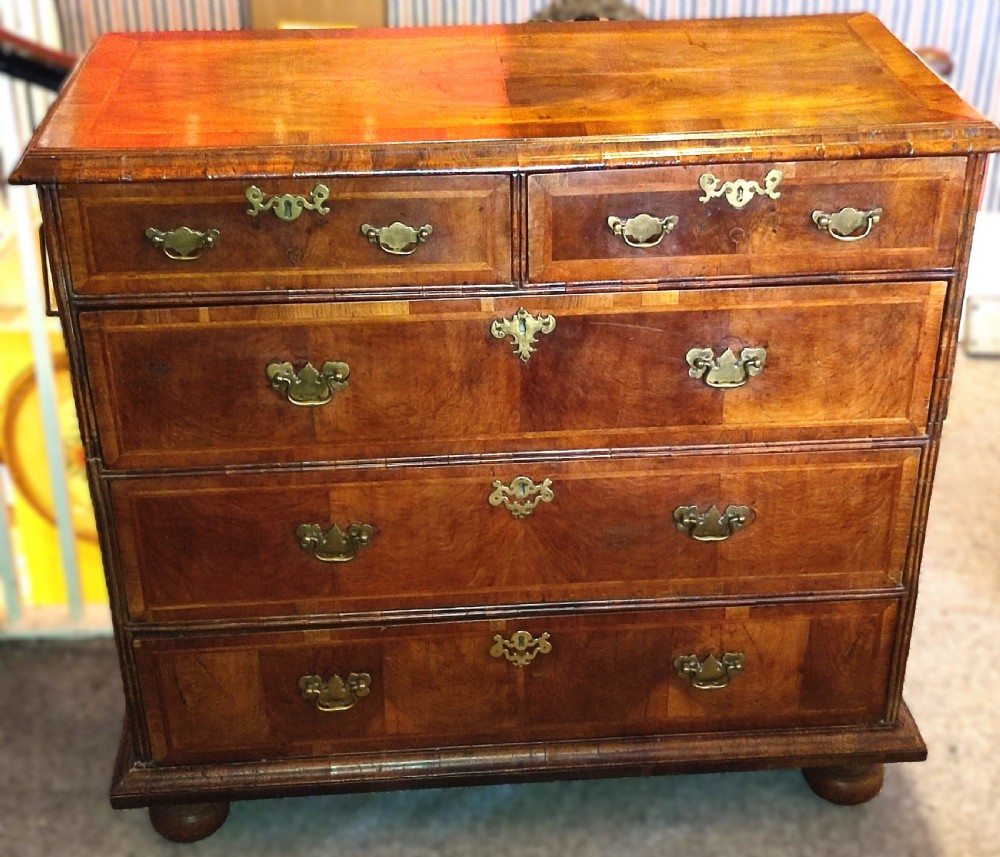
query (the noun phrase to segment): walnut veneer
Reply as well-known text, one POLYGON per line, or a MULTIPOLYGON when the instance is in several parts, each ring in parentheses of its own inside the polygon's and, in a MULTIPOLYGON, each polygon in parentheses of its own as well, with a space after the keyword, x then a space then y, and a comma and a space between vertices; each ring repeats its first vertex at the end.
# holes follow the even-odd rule
POLYGON ((923 759, 926 748, 901 696, 927 508, 953 364, 971 234, 987 153, 1000 148, 1000 135, 866 14, 789 19, 540 25, 404 31, 107 35, 81 62, 12 178, 40 185, 45 241, 69 350, 119 649, 128 711, 111 797, 115 807, 148 806, 155 830, 179 842, 205 837, 225 821, 230 799, 409 786, 794 766, 825 799, 854 804, 878 794, 885 762, 923 759))

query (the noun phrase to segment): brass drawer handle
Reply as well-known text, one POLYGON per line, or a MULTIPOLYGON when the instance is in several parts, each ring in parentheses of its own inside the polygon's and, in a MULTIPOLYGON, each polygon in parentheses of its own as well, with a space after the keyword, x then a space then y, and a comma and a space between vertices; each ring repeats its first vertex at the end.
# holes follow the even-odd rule
POLYGON ((812 220, 818 229, 827 231, 830 236, 837 240, 847 242, 860 240, 868 236, 875 224, 879 222, 883 212, 882 208, 877 208, 867 211, 861 211, 851 207, 846 207, 835 213, 828 213, 818 210, 812 212, 812 220), (865 231, 860 234, 856 234, 863 226, 865 231))
POLYGON ((353 707, 360 698, 367 696, 370 692, 371 676, 366 673, 350 673, 345 681, 340 675, 335 674, 327 680, 318 675, 303 675, 298 680, 298 686, 303 699, 314 702, 316 709, 325 712, 345 711, 353 707))
POLYGON ((494 636, 490 654, 495 658, 503 657, 517 667, 523 667, 533 661, 537 655, 550 653, 552 649, 549 632, 545 632, 538 638, 525 631, 516 631, 509 640, 505 640, 500 633, 494 636))
POLYGON ((492 322, 490 330, 493 337, 501 340, 508 336, 512 338, 512 349, 522 362, 527 362, 534 351, 538 334, 550 334, 554 329, 557 323, 553 315, 542 315, 532 316, 522 306, 510 319, 504 318, 492 322))
POLYGON ((492 484, 493 489, 488 498, 489 504, 494 507, 503 506, 510 511, 514 518, 523 518, 531 515, 540 502, 549 503, 555 498, 551 487, 552 483, 547 477, 541 484, 537 485, 529 478, 524 476, 518 476, 513 479, 509 485, 505 485, 499 480, 495 480, 492 484))
POLYGON ((320 370, 316 370, 309 361, 301 370, 296 371, 290 362, 273 362, 267 365, 265 370, 267 379, 274 390, 285 393, 288 401, 297 406, 318 406, 326 404, 333 399, 334 395, 347 387, 350 371, 348 364, 337 361, 326 361, 320 370))
POLYGON ((748 506, 730 505, 726 507, 725 513, 721 513, 715 504, 702 514, 695 505, 677 507, 672 513, 678 532, 686 532, 695 540, 705 542, 723 541, 751 524, 756 515, 748 506))
POLYGON ((783 179, 783 171, 772 169, 765 175, 763 188, 756 180, 739 179, 723 183, 711 173, 702 174, 699 179, 699 184, 704 193, 699 199, 701 203, 706 203, 713 199, 724 195, 726 199, 732 207, 739 209, 745 206, 757 195, 763 195, 773 199, 778 199, 781 195, 777 188, 783 179))
POLYGON ((689 375, 694 378, 704 378, 705 384, 713 388, 726 389, 740 387, 747 383, 748 379, 759 375, 763 372, 767 357, 767 348, 743 348, 738 359, 730 348, 716 358, 712 348, 691 348, 684 357, 690 368, 689 375))
POLYGON ((211 229, 201 232, 183 226, 172 230, 160 230, 150 226, 145 231, 145 236, 154 246, 160 249, 170 259, 180 261, 192 261, 201 257, 205 251, 213 247, 220 234, 219 230, 211 229))
POLYGON ((621 236, 625 243, 632 247, 643 249, 651 248, 659 245, 665 235, 670 234, 679 222, 679 218, 673 215, 661 218, 647 214, 641 214, 625 220, 615 216, 609 216, 607 220, 609 226, 615 234, 621 236))
POLYGON ((718 690, 727 687, 732 677, 740 674, 744 671, 746 659, 745 654, 738 652, 726 652, 720 660, 710 653, 703 661, 695 655, 678 656, 674 661, 674 666, 680 678, 689 680, 693 687, 700 690, 718 690))
POLYGON ((263 211, 272 210, 277 217, 287 222, 297 220, 304 210, 311 210, 322 216, 329 213, 329 209, 322 204, 329 199, 330 191, 326 185, 319 183, 312 189, 309 200, 300 195, 286 194, 269 196, 256 186, 249 187, 245 192, 245 197, 252 207, 246 213, 253 218, 263 211))
POLYGON ((296 528, 295 533, 300 548, 322 562, 347 562, 355 559, 359 551, 369 547, 375 531, 370 524, 350 523, 344 531, 336 523, 325 533, 319 524, 301 524, 296 528))
POLYGON ((425 243, 433 232, 433 228, 429 223, 417 229, 397 221, 388 226, 376 227, 366 224, 361 225, 361 232, 371 242, 390 255, 403 256, 411 255, 418 249, 419 245, 425 243))

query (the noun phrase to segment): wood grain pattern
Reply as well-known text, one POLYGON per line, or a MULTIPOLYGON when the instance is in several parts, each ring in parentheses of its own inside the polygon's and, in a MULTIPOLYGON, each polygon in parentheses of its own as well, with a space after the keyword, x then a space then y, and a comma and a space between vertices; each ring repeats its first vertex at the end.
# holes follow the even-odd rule
POLYGON ((346 33, 114 34, 101 41, 74 74, 13 177, 40 183, 45 237, 66 334, 125 684, 128 720, 112 792, 115 806, 196 805, 153 814, 174 837, 221 822, 227 799, 375 788, 799 765, 827 796, 872 797, 882 763, 923 758, 926 748, 901 698, 933 473, 950 384, 975 210, 987 153, 1000 148, 1000 131, 963 103, 868 14, 787 19, 533 26, 346 33), (296 408, 268 385, 266 364, 347 361, 350 382, 327 407, 296 408), (372 523, 373 543, 350 563, 320 564, 298 547, 295 526, 372 523), (740 388, 716 390, 690 374, 686 352, 767 349, 764 370, 740 388), (348 712, 321 714, 298 694, 298 676, 370 671, 373 691, 348 712), (676 506, 748 505, 754 521, 724 542, 693 542, 671 519, 676 506), (333 190, 328 217, 249 219, 244 188, 305 195, 321 180, 333 190), (676 676, 674 657, 744 650, 748 667, 725 691, 699 692, 676 676), (760 180, 774 166, 784 172, 779 196, 734 210, 721 200, 700 203, 699 175, 760 180), (146 227, 220 229, 219 244, 197 262, 171 263, 141 237, 146 227), (554 499, 520 521, 485 500, 494 484, 522 476, 552 480, 554 499), (627 249, 609 230, 607 216, 678 215, 676 230, 654 250, 627 249), (489 327, 523 308, 558 320, 525 363, 489 327), (882 207, 881 221, 863 241, 840 244, 814 227, 811 211, 882 207), (412 258, 390 258, 359 236, 362 221, 435 227, 412 258), (488 655, 494 633, 550 632, 554 649, 523 670, 488 655))
POLYGON ((528 180, 528 278, 530 282, 624 280, 638 281, 741 276, 763 277, 801 273, 950 269, 954 264, 966 163, 962 157, 695 166, 529 175, 528 180), (700 176, 708 172, 722 182, 744 179, 762 183, 771 168, 783 172, 778 200, 758 195, 742 209, 733 208, 723 197, 701 202, 700 176), (608 215, 631 218, 641 213, 679 217, 678 226, 653 249, 631 248, 607 226, 608 215), (816 210, 834 213, 847 206, 866 211, 880 208, 883 215, 867 238, 851 242, 838 241, 815 226, 810 215, 816 210))
POLYGON ((489 333, 492 320, 512 317, 520 301, 399 302, 85 313, 79 317, 106 463, 111 466, 150 469, 175 466, 350 459, 517 450, 919 435, 924 431, 932 377, 928 356, 935 348, 945 285, 934 282, 889 285, 611 294, 524 300, 530 312, 556 316, 556 330, 540 338, 527 364, 489 333), (326 360, 345 361, 352 369, 347 389, 321 408, 294 407, 268 384, 263 368, 274 360, 319 366, 326 360), (694 347, 769 349, 765 371, 738 389, 716 390, 690 375, 685 356, 694 347), (888 329, 894 337, 880 344, 888 329))
POLYGON ((885 702, 883 690, 896 610, 895 600, 829 604, 807 610, 792 605, 715 611, 628 612, 604 616, 385 627, 376 631, 329 631, 135 640, 154 762, 166 764, 304 756, 432 746, 603 737, 878 722, 885 702), (300 675, 345 674, 364 671, 372 676, 370 693, 345 712, 321 712, 301 696, 296 683, 300 675), (678 655, 745 652, 747 668, 722 691, 702 692, 677 676, 673 661, 678 655), (490 655, 494 635, 509 636, 524 624, 532 634, 550 633, 552 649, 522 668, 490 655))
POLYGON ((59 110, 44 124, 13 178, 16 182, 158 180, 169 162, 173 178, 442 168, 507 169, 543 166, 554 161, 597 164, 666 158, 727 160, 854 157, 861 139, 872 154, 955 154, 996 149, 1000 141, 997 130, 968 106, 868 14, 765 20, 534 25, 349 32, 182 34, 113 34, 101 40, 61 95, 59 110))
POLYGON ((124 583, 132 620, 162 621, 344 615, 359 611, 397 612, 487 605, 730 596, 767 596, 843 590, 895 589, 903 575, 921 450, 890 449, 867 453, 703 456, 645 460, 513 463, 495 466, 422 468, 419 473, 377 470, 121 480, 110 483, 124 583), (349 563, 322 563, 300 549, 294 531, 301 522, 346 527, 349 522, 370 523, 377 529, 372 544, 349 563), (711 506, 748 505, 756 516, 752 524, 723 542, 701 543, 678 531, 671 515, 678 506, 695 504, 704 512, 711 506), (486 502, 495 479, 506 484, 521 474, 552 481, 553 499, 522 520, 486 502))
POLYGON ((270 291, 275 292, 322 287, 348 292, 358 287, 511 283, 511 200, 509 176, 474 176, 259 179, 254 181, 106 186, 84 185, 62 188, 60 198, 61 216, 66 224, 72 280, 79 295, 270 291), (290 193, 307 199, 318 182, 331 189, 325 215, 306 210, 293 222, 284 222, 267 210, 251 218, 245 192, 253 183, 270 196, 290 193), (195 261, 172 261, 143 237, 147 226, 167 231, 182 226, 201 231, 213 228, 220 232, 214 247, 195 261), (411 256, 399 257, 383 252, 362 234, 361 225, 386 226, 398 221, 416 228, 431 224, 434 232, 411 256))

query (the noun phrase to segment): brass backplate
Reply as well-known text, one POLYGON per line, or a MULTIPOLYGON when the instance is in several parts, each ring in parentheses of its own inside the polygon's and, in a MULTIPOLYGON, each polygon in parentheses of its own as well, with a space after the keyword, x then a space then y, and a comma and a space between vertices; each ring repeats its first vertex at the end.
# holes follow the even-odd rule
POLYGON ((522 362, 527 362, 535 351, 534 347, 538 334, 549 334, 555 329, 556 319, 551 315, 531 315, 522 307, 510 318, 503 318, 492 322, 490 332, 494 338, 503 339, 509 335, 513 341, 513 350, 518 356, 522 362))
POLYGON ((545 632, 537 637, 524 630, 514 633, 509 639, 505 640, 502 635, 498 634, 494 636, 490 654, 495 658, 503 657, 517 667, 523 667, 530 663, 540 654, 546 654, 552 651, 549 632, 545 632))
POLYGON ((746 655, 740 652, 726 652, 721 659, 712 654, 700 659, 697 655, 686 655, 675 658, 674 665, 679 677, 690 681, 692 686, 700 690, 718 690, 727 687, 731 678, 742 673, 745 669, 746 655))
POLYGON ((505 485, 499 480, 495 480, 492 484, 492 491, 488 497, 489 504, 493 506, 503 506, 510 511, 514 518, 523 518, 531 515, 539 503, 550 503, 554 498, 551 479, 546 478, 543 482, 537 485, 529 477, 519 476, 513 479, 509 485, 505 485))
POLYGON ((371 677, 368 673, 359 673, 351 672, 344 680, 338 673, 325 680, 319 675, 302 675, 297 682, 302 699, 313 702, 318 711, 329 712, 345 711, 355 706, 356 702, 370 693, 371 677))
POLYGON ((781 195, 777 189, 784 177, 782 170, 772 169, 765 175, 763 186, 755 180, 739 179, 723 182, 710 173, 702 174, 698 180, 704 195, 698 198, 701 203, 706 203, 715 198, 724 196, 731 206, 738 209, 743 208, 757 196, 765 196, 777 200, 781 195))

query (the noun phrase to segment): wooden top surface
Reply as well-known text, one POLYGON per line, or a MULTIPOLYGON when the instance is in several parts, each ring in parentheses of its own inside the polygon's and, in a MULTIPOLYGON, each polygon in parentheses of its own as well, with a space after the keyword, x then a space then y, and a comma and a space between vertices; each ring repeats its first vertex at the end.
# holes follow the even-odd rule
POLYGON ((1000 149, 1000 133, 894 39, 874 17, 864 14, 786 18, 554 24, 342 31, 111 34, 100 40, 74 74, 11 179, 18 182, 96 181, 411 169, 515 169, 567 165, 829 157, 979 152, 1000 149))

